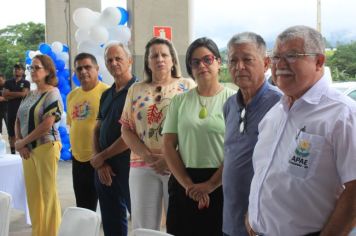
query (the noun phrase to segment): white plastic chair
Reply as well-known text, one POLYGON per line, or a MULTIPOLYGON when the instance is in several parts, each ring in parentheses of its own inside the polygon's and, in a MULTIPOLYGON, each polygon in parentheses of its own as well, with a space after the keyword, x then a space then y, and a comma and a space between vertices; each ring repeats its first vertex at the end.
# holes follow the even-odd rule
POLYGON ((136 236, 173 236, 173 235, 166 233, 154 230, 141 228, 139 228, 134 230, 133 231, 133 235, 136 236))
POLYGON ((9 232, 10 215, 11 205, 11 195, 5 192, 0 191, 0 236, 8 236, 9 232))
POLYGON ((101 221, 100 217, 93 211, 87 209, 76 207, 68 207, 65 211, 63 215, 61 224, 59 230, 58 236, 99 236, 100 227, 101 221))

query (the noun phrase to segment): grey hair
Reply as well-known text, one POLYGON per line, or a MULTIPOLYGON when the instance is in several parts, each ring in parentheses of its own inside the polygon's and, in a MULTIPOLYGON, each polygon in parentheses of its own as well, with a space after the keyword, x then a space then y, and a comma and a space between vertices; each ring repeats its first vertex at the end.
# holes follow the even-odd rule
POLYGON ((310 27, 301 25, 296 25, 298 26, 293 26, 288 28, 278 35, 276 41, 275 48, 279 43, 284 42, 289 40, 298 39, 298 38, 304 40, 304 51, 310 53, 315 53, 324 54, 325 49, 325 45, 324 40, 320 32, 310 27))
POLYGON ((229 51, 233 45, 248 43, 254 44, 264 58, 266 55, 266 44, 263 38, 259 35, 255 33, 251 32, 241 32, 243 33, 236 34, 230 39, 227 45, 227 49, 229 53, 229 51))
POLYGON ((107 57, 107 53, 108 49, 112 48, 110 47, 116 47, 114 46, 120 47, 125 51, 126 55, 130 58, 132 58, 132 56, 131 52, 128 47, 128 46, 118 41, 114 41, 110 42, 106 45, 104 53, 104 58, 106 62, 107 57))

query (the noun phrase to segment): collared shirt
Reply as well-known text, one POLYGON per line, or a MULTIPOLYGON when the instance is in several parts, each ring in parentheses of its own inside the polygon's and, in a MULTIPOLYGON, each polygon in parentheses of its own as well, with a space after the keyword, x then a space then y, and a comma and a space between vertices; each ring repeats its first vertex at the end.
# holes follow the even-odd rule
POLYGON ((321 230, 335 207, 337 201, 344 188, 343 184, 356 179, 356 103, 347 97, 330 88, 326 79, 322 78, 289 108, 287 97, 283 97, 281 101, 269 111, 259 125, 260 132, 253 156, 253 163, 255 174, 252 181, 249 202, 249 222, 254 230, 264 235, 303 235, 321 230))
POLYGON ((252 157, 254 147, 257 141, 258 131, 258 124, 271 107, 277 103, 280 99, 281 95, 277 88, 265 81, 250 103, 245 108, 242 98, 241 91, 229 98, 224 105, 224 115, 226 127, 224 146, 224 166, 222 178, 224 196, 223 219, 223 232, 231 236, 238 235, 242 236, 248 234, 245 227, 244 220, 248 206, 248 198, 250 190, 250 184, 253 176, 252 157), (244 107, 246 110, 245 117, 246 121, 245 128, 245 132, 240 133, 241 112, 244 107))
MULTIPOLYGON (((112 85, 112 87, 105 91, 102 95, 100 102, 98 117, 97 119, 101 121, 99 142, 100 144, 100 148, 103 150, 107 148, 118 139, 121 135, 121 125, 119 121, 124 107, 126 97, 128 90, 133 83, 137 81, 136 77, 133 77, 127 84, 123 89, 118 92, 115 91, 115 84, 112 85)), ((129 155, 131 153, 127 151, 126 155, 129 155)))

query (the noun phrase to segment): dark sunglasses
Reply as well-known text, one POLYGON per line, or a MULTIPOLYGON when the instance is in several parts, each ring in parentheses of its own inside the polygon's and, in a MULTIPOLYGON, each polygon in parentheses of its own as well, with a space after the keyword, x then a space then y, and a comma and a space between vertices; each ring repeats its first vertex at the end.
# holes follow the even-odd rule
POLYGON ((85 65, 83 66, 79 66, 75 68, 76 72, 78 72, 78 73, 82 71, 84 69, 87 71, 91 70, 93 67, 92 65, 85 65))
POLYGON ((246 115, 246 110, 247 109, 243 108, 240 113, 239 128, 240 133, 245 133, 246 131, 246 120, 247 122, 246 115))
POLYGON ((197 68, 199 67, 201 62, 206 66, 210 66, 214 61, 216 59, 218 59, 213 55, 207 55, 200 58, 201 59, 195 58, 191 59, 191 63, 190 63, 192 68, 197 68))

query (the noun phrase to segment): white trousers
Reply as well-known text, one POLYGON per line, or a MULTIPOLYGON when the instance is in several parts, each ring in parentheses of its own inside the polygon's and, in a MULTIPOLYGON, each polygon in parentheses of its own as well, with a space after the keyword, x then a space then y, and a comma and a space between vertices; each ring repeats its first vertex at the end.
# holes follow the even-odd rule
POLYGON ((150 168, 144 167, 140 167, 132 168, 131 166, 129 179, 130 191, 131 204, 132 224, 132 229, 143 228, 156 230, 160 230, 161 219, 162 215, 162 202, 164 203, 165 213, 167 213, 168 205, 168 185, 169 175, 165 175, 165 176, 157 174, 150 168))

